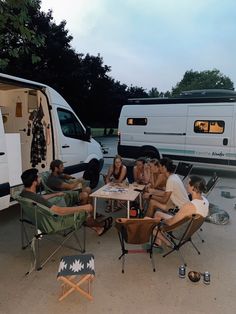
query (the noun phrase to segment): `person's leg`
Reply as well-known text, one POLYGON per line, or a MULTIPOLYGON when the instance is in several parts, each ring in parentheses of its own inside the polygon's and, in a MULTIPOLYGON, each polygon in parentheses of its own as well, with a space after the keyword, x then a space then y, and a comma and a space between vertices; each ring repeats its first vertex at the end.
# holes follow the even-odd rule
POLYGON ((151 199, 149 203, 148 210, 147 208, 146 216, 153 218, 154 216, 154 212, 155 214, 156 209, 160 209, 164 211, 167 211, 166 204, 163 204, 155 200, 151 199))

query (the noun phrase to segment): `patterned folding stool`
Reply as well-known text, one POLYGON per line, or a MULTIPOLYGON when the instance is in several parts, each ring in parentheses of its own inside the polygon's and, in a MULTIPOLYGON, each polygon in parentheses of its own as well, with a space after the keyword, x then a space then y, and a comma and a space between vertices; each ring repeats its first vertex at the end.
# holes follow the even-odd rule
POLYGON ((78 292, 90 300, 94 300, 91 294, 91 282, 94 278, 95 274, 94 263, 94 255, 90 254, 85 254, 83 255, 65 256, 61 258, 58 272, 57 279, 62 281, 61 288, 62 286, 62 293, 60 297, 59 296, 59 301, 63 300, 64 298, 68 296, 71 292, 76 291, 78 292), (86 290, 81 287, 82 284, 87 284, 87 288, 86 290))

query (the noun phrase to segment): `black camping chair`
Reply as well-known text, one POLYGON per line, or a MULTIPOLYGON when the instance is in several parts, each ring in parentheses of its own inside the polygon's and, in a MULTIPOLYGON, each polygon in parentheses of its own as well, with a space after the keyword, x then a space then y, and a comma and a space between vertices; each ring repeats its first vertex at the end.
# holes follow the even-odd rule
POLYGON ((158 232, 159 232, 169 241, 172 248, 170 251, 164 254, 163 257, 167 256, 173 252, 177 251, 180 255, 184 264, 187 266, 180 251, 180 248, 187 243, 188 243, 189 241, 200 256, 200 252, 192 241, 192 236, 199 230, 203 223, 204 223, 205 219, 203 216, 194 214, 190 216, 185 218, 184 218, 178 222, 170 226, 166 225, 163 221, 159 224, 158 228, 158 232))
POLYGON ((219 181, 219 179, 220 179, 216 173, 213 174, 213 175, 208 181, 206 185, 206 192, 204 193, 206 196, 210 196, 209 195, 212 191, 216 185, 219 181))
POLYGON ((175 173, 180 176, 182 177, 182 181, 184 181, 190 173, 193 167, 193 165, 188 163, 180 162, 179 162, 176 168, 175 173))

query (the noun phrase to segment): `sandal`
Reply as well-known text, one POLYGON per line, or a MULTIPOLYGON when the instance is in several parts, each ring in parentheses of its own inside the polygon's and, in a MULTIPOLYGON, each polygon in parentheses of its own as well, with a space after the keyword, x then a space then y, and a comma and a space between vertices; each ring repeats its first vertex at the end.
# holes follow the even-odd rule
POLYGON ((103 230, 100 235, 99 233, 99 236, 101 236, 107 232, 112 226, 112 224, 111 224, 107 226, 105 225, 103 230))

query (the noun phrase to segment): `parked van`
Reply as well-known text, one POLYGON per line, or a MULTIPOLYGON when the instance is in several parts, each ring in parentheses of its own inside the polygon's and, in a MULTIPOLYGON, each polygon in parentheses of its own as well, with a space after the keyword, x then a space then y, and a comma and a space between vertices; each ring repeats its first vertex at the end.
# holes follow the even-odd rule
POLYGON ((227 90, 201 90, 185 92, 178 98, 156 98, 130 99, 127 104, 122 108, 119 120, 119 134, 118 153, 123 157, 135 159, 141 156, 147 156, 153 158, 168 157, 176 161, 185 161, 208 167, 221 168, 236 169, 236 92, 227 90))
POLYGON ((60 94, 48 86, 39 83, 0 73, 0 210, 8 207, 10 203, 10 190, 17 187, 22 184, 20 177, 22 171, 35 166, 40 172, 49 170, 50 162, 54 159, 59 159, 63 161, 66 173, 79 177, 83 175, 85 179, 90 180, 91 187, 93 188, 97 185, 99 178, 99 173, 103 165, 103 156, 100 145, 91 137, 90 129, 84 126, 69 105, 60 94))

